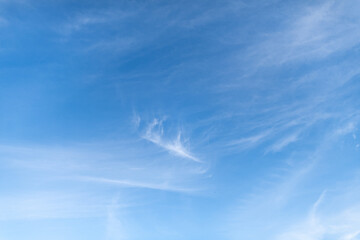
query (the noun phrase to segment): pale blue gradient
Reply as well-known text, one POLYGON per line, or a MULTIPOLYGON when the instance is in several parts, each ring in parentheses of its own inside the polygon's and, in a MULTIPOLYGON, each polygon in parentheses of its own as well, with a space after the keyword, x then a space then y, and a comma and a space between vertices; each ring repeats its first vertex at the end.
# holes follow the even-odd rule
POLYGON ((136 1, 0 0, 0 240, 82 240, 240 240, 360 240, 360 232, 360 1, 246 1, 224 0, 136 1))

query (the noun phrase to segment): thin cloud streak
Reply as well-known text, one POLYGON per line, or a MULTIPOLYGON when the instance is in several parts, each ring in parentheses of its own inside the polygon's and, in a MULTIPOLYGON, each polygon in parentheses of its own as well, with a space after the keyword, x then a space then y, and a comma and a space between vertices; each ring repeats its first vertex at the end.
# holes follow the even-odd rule
POLYGON ((126 225, 124 223, 125 221, 119 217, 119 204, 117 203, 118 199, 114 199, 110 205, 108 207, 107 212, 106 227, 106 231, 107 239, 121 240, 122 239, 128 239, 128 233, 127 228, 123 225, 126 225))
POLYGON ((279 32, 270 34, 270 37, 259 45, 255 47, 250 51, 252 56, 256 56, 257 59, 261 59, 258 66, 273 65, 280 65, 296 61, 300 61, 310 59, 314 60, 321 59, 340 51, 344 51, 353 47, 359 43, 359 24, 360 20, 355 10, 358 6, 355 2, 347 1, 331 1, 315 6, 311 6, 303 9, 301 14, 294 14, 295 18, 289 20, 289 25, 279 32), (348 21, 349 16, 351 16, 351 22, 348 21))
POLYGON ((228 145, 231 146, 239 147, 240 149, 244 149, 251 148, 256 146, 262 142, 266 140, 266 138, 270 135, 271 131, 265 131, 265 132, 255 135, 238 139, 236 140, 231 141, 228 145))
POLYGON ((124 187, 137 188, 141 188, 155 190, 167 191, 174 192, 178 192, 189 193, 198 191, 198 189, 183 188, 172 186, 169 184, 154 184, 142 182, 138 182, 130 180, 118 180, 105 178, 97 177, 82 176, 78 176, 78 177, 71 178, 73 179, 81 181, 99 183, 107 184, 116 185, 124 187))
POLYGON ((299 133, 294 133, 280 140, 274 144, 270 146, 266 152, 279 152, 292 143, 298 141, 299 135, 299 133))
POLYGON ((343 240, 357 240, 360 233, 359 228, 360 220, 359 222, 360 213, 358 205, 352 206, 347 206, 346 208, 339 210, 335 213, 319 214, 316 210, 323 201, 323 193, 318 200, 314 204, 311 208, 306 218, 298 223, 293 225, 288 229, 279 234, 275 239, 278 240, 292 239, 297 240, 317 240, 327 238, 343 240))
MULTIPOLYGON (((296 203, 296 199, 300 196, 304 194, 304 187, 307 183, 312 185, 317 176, 317 172, 329 159, 323 156, 337 145, 342 139, 350 136, 357 123, 351 122, 340 128, 335 127, 325 135, 317 148, 303 159, 293 159, 288 161, 287 174, 280 174, 280 179, 270 179, 257 187, 261 190, 254 190, 254 193, 243 199, 238 212, 236 216, 231 219, 232 223, 239 222, 234 227, 236 230, 231 233, 232 240, 242 235, 239 225, 248 218, 257 219, 253 222, 246 222, 249 228, 264 224, 264 233, 271 227, 274 235, 267 234, 269 239, 283 240, 287 239, 302 240, 317 240, 322 239, 326 236, 337 236, 337 239, 347 239, 348 236, 358 236, 355 227, 357 223, 352 222, 353 217, 346 216, 345 213, 351 212, 351 208, 358 209, 358 205, 351 207, 347 204, 340 212, 323 216, 319 215, 318 212, 329 197, 331 191, 326 188, 311 207, 304 221, 298 221, 292 217, 292 222, 283 222, 284 218, 280 216, 287 208, 296 203), (343 220, 348 222, 354 227, 353 229, 342 227, 336 230, 333 226, 339 225, 343 220), (263 218, 263 222, 259 222, 259 218, 263 218), (268 225, 270 218, 273 223, 268 225)), ((357 188, 358 182, 350 184, 346 183, 338 188, 343 192, 344 186, 350 186, 347 193, 336 194, 330 197, 351 195, 352 198, 358 199, 357 188)), ((342 205, 344 200, 336 199, 342 205)), ((360 212, 356 210, 355 219, 360 212)), ((250 235, 259 237, 255 232, 250 235)), ((297 209, 303 208, 299 205, 297 209)), ((335 200, 332 199, 332 205, 335 200)))

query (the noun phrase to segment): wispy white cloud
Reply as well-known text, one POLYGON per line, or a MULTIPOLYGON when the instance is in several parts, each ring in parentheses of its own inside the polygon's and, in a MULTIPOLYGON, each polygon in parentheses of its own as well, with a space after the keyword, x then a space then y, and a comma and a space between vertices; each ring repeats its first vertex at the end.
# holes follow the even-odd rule
POLYGON ((76 14, 68 19, 59 27, 56 29, 62 34, 68 36, 79 31, 81 31, 89 27, 92 27, 98 24, 108 24, 113 22, 127 17, 132 14, 129 12, 124 12, 117 9, 98 9, 92 11, 84 12, 80 14, 76 14))
POLYGON ((173 154, 196 162, 202 163, 202 161, 198 158, 193 155, 188 149, 186 149, 182 141, 181 135, 181 131, 179 131, 177 136, 174 140, 170 141, 171 140, 165 140, 163 136, 164 135, 164 131, 162 123, 163 123, 163 120, 155 119, 147 126, 146 132, 143 138, 155 144, 173 154))
POLYGON ((105 18, 86 16, 79 16, 70 23, 64 26, 63 29, 63 34, 70 34, 76 31, 78 31, 86 26, 93 25, 91 24, 101 23, 107 20, 105 18))
MULTIPOLYGON (((294 159, 288 161, 283 169, 273 169, 267 180, 263 179, 254 190, 253 193, 243 198, 237 210, 232 209, 230 224, 229 224, 231 231, 230 238, 235 239, 247 233, 250 239, 256 239, 265 235, 270 239, 285 240, 285 239, 308 240, 319 240, 332 237, 328 239, 351 239, 351 237, 357 240, 360 223, 357 219, 360 213, 357 199, 359 199, 358 190, 358 181, 341 183, 339 186, 330 185, 332 189, 324 191, 310 207, 305 206, 298 202, 299 196, 308 197, 309 192, 303 188, 309 184, 315 189, 319 189, 319 186, 324 186, 328 189, 329 185, 317 182, 317 177, 323 178, 323 175, 318 176, 317 171, 325 164, 329 164, 329 160, 326 156, 331 148, 332 150, 344 136, 344 134, 349 134, 356 123, 351 123, 339 128, 335 127, 330 130, 313 152, 298 159, 293 157, 294 159), (290 209, 296 209, 296 217, 285 214, 290 209), (263 226, 261 233, 257 234, 255 230, 259 224, 263 226), (302 210, 305 207, 310 209, 304 218, 302 210), (241 227, 246 222, 246 229, 241 227), (275 176, 273 172, 280 172, 275 176), (341 134, 337 134, 341 128, 341 134)), ((336 169, 334 174, 340 174, 336 169)))
POLYGON ((141 118, 138 114, 134 113, 132 119, 132 123, 135 129, 138 129, 140 125, 141 121, 141 118))
POLYGON ((244 149, 254 147, 261 143, 263 141, 270 135, 271 131, 266 131, 259 134, 243 138, 242 138, 235 140, 233 140, 227 145, 231 146, 235 146, 241 148, 239 149, 244 149))
POLYGON ((287 146, 294 142, 298 141, 299 135, 299 133, 294 133, 276 142, 267 149, 267 152, 278 152, 280 151, 287 146))
MULTIPOLYGON (((192 194, 201 191, 205 188, 200 186, 198 181, 208 171, 198 164, 194 165, 192 162, 174 161, 176 162, 168 161, 167 154, 160 154, 147 144, 137 139, 133 141, 84 144, 75 144, 71 147, 39 146, 22 146, 0 145, 0 155, 3 160, 2 168, 7 170, 8 181, 12 181, 13 174, 21 168, 21 171, 26 170, 26 175, 22 176, 22 181, 27 182, 35 182, 42 186, 45 181, 51 186, 61 186, 70 184, 69 191, 73 189, 72 184, 77 186, 90 183, 98 183, 93 191, 102 192, 103 186, 108 185, 118 186, 117 190, 129 191, 130 188, 145 189, 192 194)), ((17 191, 27 191, 26 187, 17 189, 17 191)))
POLYGON ((326 57, 336 52, 350 49, 360 42, 359 39, 360 33, 358 28, 360 20, 355 10, 359 7, 358 3, 351 1, 327 1, 322 4, 306 7, 301 11, 294 15, 294 20, 290 17, 287 22, 289 22, 288 26, 284 29, 276 33, 270 34, 271 37, 252 50, 257 57, 261 56, 261 64, 281 64, 297 60, 316 59, 326 57))
POLYGON ((178 187, 175 186, 167 183, 155 184, 147 182, 140 182, 129 180, 124 180, 110 179, 98 177, 80 176, 76 176, 78 177, 71 178, 73 179, 81 181, 98 183, 116 185, 123 187, 138 188, 166 191, 179 192, 189 193, 198 191, 198 189, 190 189, 178 187))
POLYGON ((84 34, 91 34, 101 29, 107 28, 114 25, 123 25, 126 20, 135 13, 128 11, 122 11, 117 8, 112 9, 102 9, 94 10, 74 15, 58 26, 55 31, 59 33, 61 42, 76 41, 82 41, 82 45, 83 47, 78 50, 87 53, 94 51, 106 51, 109 53, 117 54, 131 50, 137 47, 141 39, 137 36, 135 36, 131 33, 116 35, 108 35, 104 36, 98 35, 92 37, 83 42, 84 38, 79 38, 79 35, 84 34))
POLYGON ((316 214, 316 212, 317 208, 321 201, 323 197, 323 193, 319 199, 315 202, 310 211, 307 218, 304 223, 301 224, 301 226, 297 226, 295 231, 290 231, 280 234, 280 236, 276 237, 276 239, 283 240, 287 239, 302 240, 317 240, 322 239, 323 236, 325 231, 325 227, 323 225, 319 220, 316 214))
POLYGON ((253 184, 254 189, 241 198, 229 211, 230 212, 227 218, 227 228, 230 239, 238 239, 243 236, 245 236, 249 239, 258 239, 267 236, 268 239, 273 239, 273 231, 279 227, 283 227, 286 217, 281 214, 292 199, 299 189, 299 185, 305 180, 314 169, 316 164, 316 158, 314 154, 314 158, 302 164, 297 162, 295 166, 288 167, 285 169, 275 169, 271 172, 280 172, 279 176, 275 178, 262 176, 262 181, 253 184), (259 225, 262 225, 262 231, 257 231, 259 225))
POLYGON ((360 233, 360 223, 359 219, 360 215, 359 206, 348 206, 334 213, 330 212, 323 214, 318 213, 313 209, 316 209, 320 203, 319 202, 320 198, 313 206, 309 212, 307 217, 303 220, 295 224, 288 229, 279 234, 275 239, 280 240, 290 239, 299 240, 317 240, 326 239, 353 240, 359 239, 360 233))
MULTIPOLYGON (((118 186, 116 193, 120 191, 128 192, 128 188, 147 189, 161 191, 191 194, 198 192, 201 188, 197 188, 193 177, 204 173, 178 164, 175 170, 173 164, 167 165, 167 161, 154 161, 151 156, 139 159, 139 149, 134 151, 138 154, 132 155, 129 145, 119 149, 113 147, 116 143, 105 143, 101 144, 81 144, 73 147, 27 146, 0 145, 0 155, 3 159, 2 170, 6 169, 7 182, 13 182, 13 173, 19 170, 27 173, 21 177, 25 186, 16 188, 11 194, 0 194, 0 220, 23 219, 31 220, 40 219, 82 218, 95 217, 105 217, 109 200, 113 195, 115 191, 104 191, 104 185, 118 186), (92 183, 92 190, 84 193, 78 191, 77 186, 92 183), (28 186, 25 182, 32 182, 40 187, 33 188, 28 186), (43 187, 53 190, 45 192, 38 192, 43 187), (98 177, 86 177, 95 175, 98 177)), ((116 225, 116 218, 111 215, 108 220, 116 225)), ((126 205, 118 205, 119 209, 127 207, 126 205)))
POLYGON ((106 235, 107 239, 112 240, 121 240, 128 239, 128 232, 125 226, 124 227, 124 222, 122 218, 120 218, 119 213, 120 211, 120 215, 123 209, 119 208, 118 199, 113 199, 112 203, 108 206, 107 212, 106 229, 106 235))
MULTIPOLYGON (((345 125, 335 130, 334 134, 337 135, 344 135, 348 134, 353 133, 353 137, 354 135, 355 137, 354 132, 356 129, 356 124, 354 122, 350 122, 345 125)), ((356 137, 353 138, 356 139, 356 137)))
MULTIPOLYGON (((220 115, 220 118, 233 121, 237 120, 242 123, 231 129, 228 135, 226 146, 236 147, 239 149, 245 149, 253 147, 260 147, 265 153, 282 151, 288 146, 296 142, 302 141, 310 133, 311 129, 316 128, 320 124, 333 121, 340 125, 345 122, 358 118, 359 114, 357 110, 350 104, 345 104, 342 99, 348 94, 343 88, 348 84, 352 84, 352 80, 359 74, 359 69, 355 62, 348 62, 313 70, 282 86, 283 83, 278 83, 283 87, 278 87, 273 91, 265 92, 264 96, 259 97, 257 102, 246 101, 241 105, 231 105, 229 113, 220 115), (244 121, 245 113, 255 117, 250 121, 244 121), (257 131, 259 134, 250 135, 257 131), (237 136, 251 136, 240 138, 237 136), (301 96, 295 98, 292 96, 301 96)), ((227 96, 223 96, 228 100, 224 103, 225 107, 229 107, 227 102, 236 102, 237 96, 236 92, 241 90, 241 88, 234 88, 228 92, 227 96), (234 90, 236 95, 232 95, 234 90)), ((259 82, 256 87, 261 89, 266 82, 259 82)))

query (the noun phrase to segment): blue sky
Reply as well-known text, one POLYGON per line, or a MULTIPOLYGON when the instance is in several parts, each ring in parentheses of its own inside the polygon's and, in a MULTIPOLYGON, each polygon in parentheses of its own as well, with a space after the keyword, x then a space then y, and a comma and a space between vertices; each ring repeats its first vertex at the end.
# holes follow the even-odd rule
POLYGON ((251 1, 219 0, 140 1, 0 0, 0 240, 46 239, 59 240, 85 239, 90 240, 199 240, 259 240, 360 240, 360 235, 360 65, 360 3, 356 1, 297 1, 263 0, 251 1))

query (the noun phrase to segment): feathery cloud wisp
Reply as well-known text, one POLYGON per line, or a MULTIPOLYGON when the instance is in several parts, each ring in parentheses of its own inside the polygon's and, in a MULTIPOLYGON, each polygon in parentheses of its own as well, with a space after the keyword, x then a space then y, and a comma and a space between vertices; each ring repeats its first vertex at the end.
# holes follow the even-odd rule
POLYGON ((162 124, 162 120, 154 119, 153 122, 148 125, 146 132, 143 138, 155 144, 173 154, 196 162, 202 163, 202 161, 193 155, 190 151, 185 148, 181 140, 181 132, 179 131, 176 139, 172 141, 168 141, 163 138, 164 131, 163 128, 162 124))
POLYGON ((298 133, 294 133, 280 140, 271 146, 270 147, 267 151, 268 152, 278 152, 280 151, 287 146, 292 143, 296 142, 298 139, 298 133))

